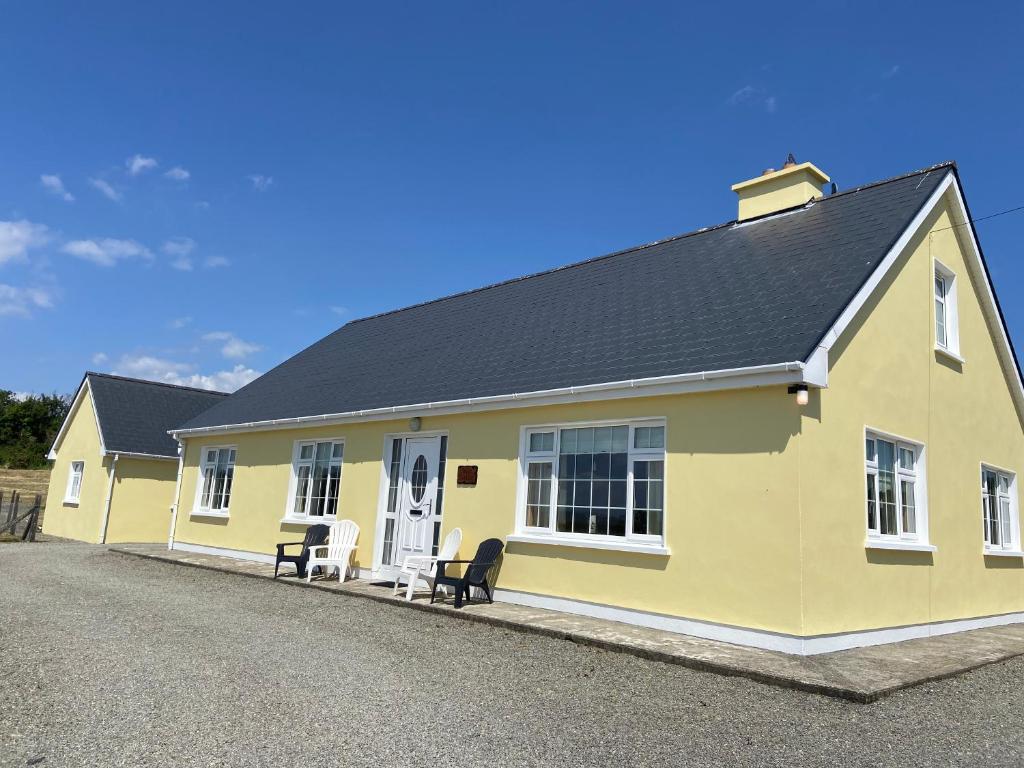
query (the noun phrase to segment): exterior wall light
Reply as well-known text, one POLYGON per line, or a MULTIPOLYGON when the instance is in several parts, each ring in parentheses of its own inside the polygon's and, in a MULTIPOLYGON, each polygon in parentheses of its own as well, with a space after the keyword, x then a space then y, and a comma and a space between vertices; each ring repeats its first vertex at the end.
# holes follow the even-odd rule
POLYGON ((409 426, 410 431, 414 432, 418 432, 421 428, 422 422, 421 418, 417 416, 410 419, 409 426))
POLYGON ((796 394, 796 401, 798 406, 806 406, 809 400, 808 387, 806 384, 799 384, 795 385, 791 385, 788 389, 789 394, 796 394))

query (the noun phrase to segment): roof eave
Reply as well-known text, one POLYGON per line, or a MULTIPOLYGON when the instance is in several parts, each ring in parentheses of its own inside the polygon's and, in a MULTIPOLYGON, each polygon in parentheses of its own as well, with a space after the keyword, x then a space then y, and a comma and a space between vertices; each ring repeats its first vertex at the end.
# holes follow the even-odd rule
POLYGON ((336 413, 171 430, 167 433, 176 439, 203 435, 280 429, 363 421, 375 421, 415 416, 442 415, 631 397, 642 397, 743 388, 750 388, 806 382, 805 371, 807 364, 797 361, 740 368, 723 369, 613 382, 579 385, 547 390, 403 405, 336 413))

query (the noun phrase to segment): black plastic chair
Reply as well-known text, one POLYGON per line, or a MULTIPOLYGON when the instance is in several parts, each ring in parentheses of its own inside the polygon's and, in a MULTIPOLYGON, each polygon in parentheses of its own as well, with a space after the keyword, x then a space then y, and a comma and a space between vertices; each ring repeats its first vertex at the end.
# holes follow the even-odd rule
POLYGON ((488 573, 495 564, 503 549, 503 544, 499 539, 493 538, 482 542, 472 560, 439 560, 436 565, 436 571, 430 603, 434 603, 438 586, 452 586, 455 591, 454 608, 462 608, 463 595, 468 602, 471 598, 470 587, 478 587, 483 589, 489 603, 493 603, 490 586, 487 580, 488 573), (446 567, 451 564, 468 564, 463 576, 447 576, 446 567))
POLYGON ((306 574, 306 567, 309 557, 309 548, 326 543, 329 533, 329 526, 323 524, 309 525, 303 541, 282 543, 276 544, 277 550, 274 578, 277 578, 280 565, 284 563, 291 563, 296 566, 298 578, 304 578, 306 574), (285 548, 291 546, 302 546, 299 555, 289 555, 285 553, 285 548))

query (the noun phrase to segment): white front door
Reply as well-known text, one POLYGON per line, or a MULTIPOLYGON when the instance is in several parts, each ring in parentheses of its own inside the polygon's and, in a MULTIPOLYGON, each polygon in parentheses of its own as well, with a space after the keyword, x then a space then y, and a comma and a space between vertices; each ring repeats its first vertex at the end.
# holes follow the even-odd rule
POLYGON ((397 517, 396 554, 392 562, 400 567, 408 555, 432 555, 434 523, 441 511, 437 509, 438 482, 441 454, 441 436, 408 438, 405 442, 397 517))

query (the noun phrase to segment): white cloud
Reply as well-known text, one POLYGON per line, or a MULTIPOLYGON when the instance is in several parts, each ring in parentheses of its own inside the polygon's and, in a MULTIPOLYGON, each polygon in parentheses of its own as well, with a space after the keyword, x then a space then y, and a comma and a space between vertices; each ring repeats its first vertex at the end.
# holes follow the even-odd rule
POLYGON ((220 256, 211 256, 204 261, 203 266, 208 269, 226 267, 230 265, 230 261, 226 257, 220 256))
POLYGON ((52 175, 44 174, 40 176, 40 181, 42 185, 46 190, 67 202, 73 202, 75 199, 73 195, 67 191, 59 175, 52 175))
POLYGON ((196 241, 188 237, 176 237, 165 241, 161 248, 165 254, 175 256, 186 256, 192 253, 196 246, 196 241))
POLYGON ((252 174, 247 177, 252 183, 254 188, 259 191, 264 191, 272 185, 273 181, 272 177, 255 174, 252 174))
POLYGON ((896 64, 891 67, 882 74, 882 79, 890 79, 896 76, 900 73, 901 69, 900 65, 896 64))
POLYGON ((752 86, 748 84, 734 92, 727 100, 727 104, 734 107, 745 106, 762 107, 765 111, 772 113, 776 111, 778 104, 776 96, 767 93, 765 89, 752 86))
POLYGON ((49 232, 46 226, 32 223, 26 220, 18 220, 16 221, 0 221, 0 264, 10 261, 20 261, 25 259, 29 250, 45 244, 49 239, 49 232))
POLYGON ((107 354, 103 352, 97 352, 92 356, 91 360, 94 365, 100 366, 109 361, 109 358, 107 354))
POLYGON ((223 370, 208 374, 199 373, 193 364, 178 362, 147 355, 133 356, 124 354, 115 367, 114 373, 174 384, 221 391, 234 391, 261 375, 258 371, 240 364, 236 365, 230 370, 223 370))
POLYGON ((175 269, 182 271, 191 271, 193 268, 193 261, 190 255, 194 250, 196 246, 196 242, 191 238, 185 237, 175 237, 164 242, 161 248, 164 253, 175 258, 171 262, 171 266, 175 269))
POLYGON ((177 181, 183 182, 189 180, 191 175, 189 171, 179 166, 176 166, 164 173, 164 177, 177 181))
POLYGON ((109 199, 118 203, 122 198, 122 193, 115 189, 114 187, 104 180, 96 178, 90 178, 89 183, 109 199))
POLYGON ((89 261, 98 265, 107 267, 115 265, 118 260, 137 258, 151 260, 153 256, 149 249, 136 241, 105 238, 101 239, 73 240, 65 244, 61 250, 70 255, 89 261))
POLYGON ((330 307, 330 311, 337 315, 344 315, 348 313, 348 308, 343 306, 339 306, 335 305, 330 307))
POLYGON ((48 309, 53 307, 53 296, 49 291, 39 288, 25 288, 0 283, 0 316, 18 316, 29 317, 33 309, 48 309))
POLYGON ((202 339, 206 341, 211 341, 224 342, 221 348, 221 352, 224 357, 235 359, 240 359, 263 349, 260 345, 242 340, 230 332, 224 331, 216 331, 203 334, 202 339))
POLYGON ((184 328, 191 323, 193 318, 189 315, 184 317, 174 318, 168 323, 168 327, 176 330, 184 328))
POLYGON ((157 167, 158 163, 156 159, 149 157, 142 156, 141 154, 136 154, 126 160, 125 163, 131 176, 136 176, 146 171, 157 167))

